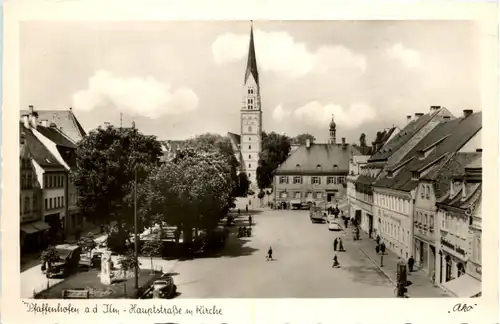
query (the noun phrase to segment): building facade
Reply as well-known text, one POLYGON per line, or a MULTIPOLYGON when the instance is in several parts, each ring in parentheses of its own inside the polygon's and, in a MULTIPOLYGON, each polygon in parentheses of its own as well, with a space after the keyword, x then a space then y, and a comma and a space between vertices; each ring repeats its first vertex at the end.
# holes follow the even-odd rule
POLYGON ((438 283, 449 292, 458 297, 474 297, 480 295, 481 291, 481 218, 482 176, 480 162, 480 157, 467 166, 463 175, 454 177, 450 181, 450 188, 447 194, 436 204, 440 227, 438 244, 439 252, 439 259, 436 263, 438 283))
POLYGON ((351 145, 345 143, 345 138, 342 138, 342 143, 334 143, 330 136, 329 144, 324 144, 310 143, 310 141, 296 149, 277 169, 273 181, 273 188, 274 198, 277 203, 285 203, 293 205, 297 205, 309 203, 314 203, 325 206, 330 205, 335 205, 338 198, 347 196, 347 178, 349 171, 349 165, 350 161, 353 156, 359 156, 360 152, 351 145))
POLYGON ((259 78, 254 44, 253 27, 251 27, 247 64, 244 81, 240 114, 240 141, 239 145, 240 167, 241 171, 246 173, 253 187, 257 185, 256 176, 256 171, 258 166, 259 156, 262 149, 261 133, 262 131, 262 119, 261 98, 259 78))

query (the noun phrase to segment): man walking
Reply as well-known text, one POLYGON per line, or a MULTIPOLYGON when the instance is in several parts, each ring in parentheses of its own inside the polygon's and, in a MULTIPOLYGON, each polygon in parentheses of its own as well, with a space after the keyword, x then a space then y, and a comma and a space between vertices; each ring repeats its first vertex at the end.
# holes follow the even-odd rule
POLYGON ((411 256, 408 261, 409 272, 412 272, 413 270, 414 263, 415 261, 413 257, 414 256, 411 256))
POLYGON ((336 237, 333 244, 334 250, 334 251, 338 251, 337 250, 338 241, 336 237))
POLYGON ((272 253, 273 253, 272 248, 270 245, 266 259, 269 261, 269 260, 273 260, 272 253))

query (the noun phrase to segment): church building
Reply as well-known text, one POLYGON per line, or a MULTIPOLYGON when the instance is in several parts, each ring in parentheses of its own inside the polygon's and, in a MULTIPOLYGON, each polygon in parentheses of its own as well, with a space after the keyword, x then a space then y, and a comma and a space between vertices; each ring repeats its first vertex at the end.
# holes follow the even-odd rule
POLYGON ((261 135, 262 129, 262 115, 259 76, 258 71, 255 50, 253 30, 251 26, 248 56, 242 91, 242 100, 240 110, 240 134, 228 133, 230 139, 237 156, 237 158, 240 163, 240 172, 245 172, 251 182, 251 186, 257 186, 256 175, 256 171, 258 166, 259 154, 262 149, 261 135))

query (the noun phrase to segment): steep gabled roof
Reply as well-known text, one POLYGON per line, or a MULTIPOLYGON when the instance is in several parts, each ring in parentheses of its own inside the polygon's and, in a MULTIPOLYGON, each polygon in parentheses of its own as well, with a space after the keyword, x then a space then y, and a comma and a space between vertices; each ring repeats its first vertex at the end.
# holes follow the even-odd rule
MULTIPOLYGON (((39 123, 44 120, 47 120, 49 125, 53 123, 65 134, 74 142, 76 143, 84 137, 86 133, 74 114, 71 108, 68 110, 37 110, 39 123)), ((21 116, 30 113, 26 110, 21 110, 20 113, 21 116)))
POLYGON ((253 30, 253 25, 251 28, 250 34, 249 49, 248 53, 247 66, 246 68, 244 84, 246 84, 247 81, 249 76, 252 75, 255 80, 256 84, 259 85, 259 77, 256 58, 254 41, 253 30))
POLYGON ((373 185, 377 187, 382 187, 405 191, 409 191, 415 188, 418 183, 418 179, 412 179, 413 172, 418 172, 423 177, 429 180, 433 180, 440 173, 435 170, 440 163, 444 163, 450 159, 453 155, 456 152, 480 130, 482 126, 482 114, 480 112, 465 118, 460 118, 441 123, 437 126, 414 147, 403 159, 404 162, 411 158, 410 162, 399 170, 391 177, 385 176, 376 181, 373 185), (425 149, 431 150, 422 159, 419 155, 425 149), (435 147, 431 146, 437 143, 435 147), (438 141, 443 138, 444 140, 438 141))
POLYGON ((295 173, 299 174, 310 173, 316 173, 321 174, 325 173, 336 174, 347 174, 349 170, 349 161, 353 155, 360 155, 359 151, 351 145, 347 144, 344 146, 341 144, 320 144, 312 143, 309 148, 305 145, 302 145, 291 154, 278 168, 276 172, 278 174, 291 174, 295 173))
MULTIPOLYGON (((429 113, 417 119, 412 121, 407 125, 396 135, 378 151, 370 158, 369 162, 379 161, 383 160, 387 160, 391 155, 397 151, 406 143, 421 129, 437 115, 440 111, 435 111, 437 112, 429 113)), ((394 132, 394 129, 391 131, 394 132)))
POLYGON ((50 151, 33 133, 30 129, 26 128, 22 122, 19 122, 19 128, 20 134, 24 135, 25 139, 25 143, 35 162, 41 167, 46 170, 57 169, 61 169, 64 167, 50 151))
POLYGON ((37 131, 38 131, 43 135, 49 139, 56 144, 56 145, 74 149, 76 148, 76 144, 70 139, 61 131, 58 128, 54 127, 46 127, 38 125, 37 127, 37 131))

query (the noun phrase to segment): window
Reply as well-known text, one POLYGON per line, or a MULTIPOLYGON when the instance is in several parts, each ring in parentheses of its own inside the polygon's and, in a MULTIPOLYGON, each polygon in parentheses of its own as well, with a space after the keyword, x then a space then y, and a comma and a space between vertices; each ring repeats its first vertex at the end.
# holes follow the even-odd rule
POLYGON ((320 170, 321 169, 321 165, 319 164, 316 166, 317 170, 320 170))
POLYGON ((37 196, 34 196, 33 199, 32 204, 33 202, 33 206, 32 210, 34 211, 37 211, 38 209, 38 201, 37 196))
POLYGON ((249 149, 251 149, 251 145, 249 145, 249 149))
POLYGON ((286 176, 280 176, 280 184, 288 184, 288 177, 286 176))
POLYGON ((45 210, 48 210, 48 200, 46 197, 44 200, 45 210))
POLYGON ((249 155, 248 158, 251 159, 251 155, 249 155))
POLYGON ((248 109, 252 110, 253 109, 253 105, 250 105, 249 104, 248 109))
POLYGON ((333 184, 337 181, 335 181, 336 178, 332 176, 328 176, 330 177, 327 177, 327 184, 333 184))
POLYGON ((251 88, 248 89, 248 94, 253 94, 254 92, 255 91, 251 88))
POLYGON ((312 192, 308 192, 307 194, 307 198, 311 198, 312 200, 313 196, 313 193, 312 192))
POLYGON ((61 206, 63 206, 64 208, 65 204, 64 197, 61 197, 61 206))
POLYGON ((248 168, 251 168, 251 164, 249 162, 248 168))
POLYGON ((280 193, 281 198, 286 198, 287 196, 287 192, 283 191, 280 193))
POLYGON ((294 184, 301 184, 302 182, 302 177, 300 176, 294 176, 293 181, 294 184))
POLYGON ((430 199, 430 186, 428 186, 430 185, 426 186, 426 199, 430 199))
POLYGON ((338 171, 338 167, 336 164, 332 167, 334 168, 334 172, 337 172, 338 171))
POLYGON ((253 99, 248 99, 248 104, 253 104, 253 99))
POLYGON ((311 183, 314 184, 319 184, 321 183, 320 179, 321 178, 317 176, 313 176, 312 178, 311 176, 311 183))
POLYGON ((247 175, 250 177, 253 175, 250 173, 247 175))
POLYGON ((252 127, 250 125, 248 128, 249 133, 250 132, 252 131, 252 127))
POLYGON ((296 199, 300 199, 301 197, 301 192, 295 192, 295 197, 296 199))
POLYGON ((322 198, 323 194, 321 192, 317 192, 316 194, 316 198, 318 199, 322 198))
POLYGON ((48 186, 46 187, 51 188, 52 186, 52 177, 50 174, 48 177, 48 186))
POLYGON ((427 223, 428 217, 426 213, 424 216, 424 218, 423 222, 424 226, 427 226, 427 223))
POLYGON ((21 189, 24 189, 26 186, 26 179, 25 175, 22 175, 21 180, 21 189))
POLYGON ((53 207, 53 198, 50 198, 49 201, 49 209, 52 209, 53 207))
POLYGON ((250 136, 248 140, 251 141, 252 140, 250 136))
POLYGON ((27 188, 32 188, 32 177, 33 176, 29 175, 27 177, 27 188))

